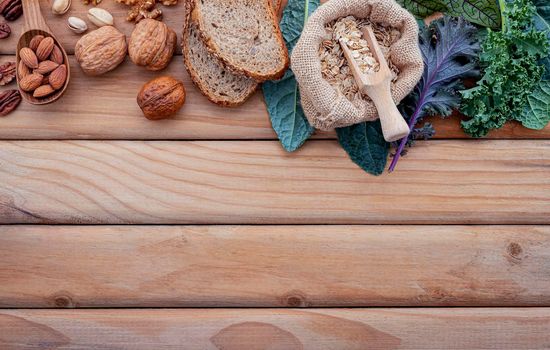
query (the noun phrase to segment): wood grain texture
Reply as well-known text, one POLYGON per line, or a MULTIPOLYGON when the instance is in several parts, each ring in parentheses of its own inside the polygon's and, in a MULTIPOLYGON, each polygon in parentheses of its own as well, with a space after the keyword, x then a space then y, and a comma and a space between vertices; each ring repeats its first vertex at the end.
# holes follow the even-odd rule
POLYGON ((288 350, 364 350, 421 349, 514 349, 547 349, 550 343, 550 312, 548 308, 480 309, 339 309, 286 310, 258 309, 238 310, 234 309, 94 310, 6 310, 0 311, 0 328, 6 331, 0 335, 0 347, 5 350, 50 349, 119 349, 146 350, 153 349, 220 350, 265 349, 288 350))
MULTIPOLYGON (((94 6, 90 5, 84 5, 82 1, 78 0, 72 1, 70 10, 65 14, 60 16, 52 14, 51 5, 54 0, 40 0, 40 5, 42 13, 48 25, 54 34, 66 50, 68 54, 74 54, 74 49, 77 41, 85 34, 98 28, 87 19, 87 11, 94 6), (79 17, 87 22, 89 30, 83 34, 74 34, 67 26, 67 19, 72 16, 79 17)), ((115 20, 115 26, 129 38, 134 27, 133 23, 125 21, 126 15, 129 7, 116 2, 104 0, 98 7, 108 10, 113 16, 115 20)), ((172 28, 178 34, 178 38, 181 39, 181 34, 185 12, 183 1, 179 1, 177 5, 169 8, 161 5, 159 7, 163 12, 163 22, 172 28)), ((9 38, 2 40, 0 47, 0 54, 15 54, 17 41, 23 30, 23 16, 14 22, 9 22, 12 32, 9 38)), ((178 41, 177 50, 181 52, 180 46, 178 41)))
POLYGON ((176 58, 163 74, 169 74, 183 81, 186 89, 186 103, 175 118, 158 121, 152 121, 145 118, 136 102, 136 96, 144 83, 160 74, 156 72, 150 72, 131 63, 128 58, 117 70, 100 77, 86 77, 79 68, 75 59, 71 57, 72 75, 71 84, 61 100, 51 105, 38 107, 22 103, 17 110, 6 117, 0 119, 0 139, 277 139, 269 120, 265 105, 260 94, 256 94, 243 106, 232 109, 219 107, 206 99, 193 85, 180 58, 176 58))
MULTIPOLYGON (((103 76, 93 78, 84 76, 75 60, 71 57, 72 76, 70 85, 62 100, 51 105, 39 107, 22 103, 16 111, 8 116, 0 119, 0 139, 157 139, 176 139, 185 140, 208 139, 276 139, 260 92, 256 93, 247 103, 237 108, 223 108, 210 103, 193 85, 184 67, 180 57, 174 58, 172 64, 161 74, 169 74, 183 81, 187 94, 186 103, 183 109, 173 118, 160 121, 151 121, 144 118, 136 102, 137 94, 143 84, 158 75, 136 66, 127 59, 118 69, 103 76)), ((550 126, 540 131, 526 129, 517 123, 509 123, 503 128, 493 132, 488 136, 495 139, 518 138, 550 138, 550 126)), ((437 130, 435 138, 463 138, 467 136, 460 130, 459 117, 455 117, 444 120, 440 118, 427 118, 437 130)), ((334 132, 318 132, 312 137, 319 139, 335 139, 334 132)), ((14 56, 0 57, 0 62, 15 60, 14 56)), ((14 84, 3 88, 14 88, 14 84)))
POLYGON ((550 141, 435 141, 422 144, 399 164, 398 170, 394 174, 377 177, 370 176, 353 164, 335 141, 312 141, 299 151, 289 155, 274 141, 198 141, 194 142, 70 141, 2 141, 0 149, 0 223, 129 224, 301 224, 379 224, 383 223, 434 224, 548 224, 550 220, 550 141))
POLYGON ((0 307, 213 307, 414 306, 550 306, 550 227, 545 226, 23 226, 0 226, 0 307))

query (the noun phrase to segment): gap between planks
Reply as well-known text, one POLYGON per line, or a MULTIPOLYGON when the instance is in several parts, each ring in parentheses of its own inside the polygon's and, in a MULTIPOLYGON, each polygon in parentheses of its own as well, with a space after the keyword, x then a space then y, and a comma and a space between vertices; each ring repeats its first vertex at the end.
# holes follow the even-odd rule
POLYGON ((550 306, 550 226, 168 226, 0 226, 0 308, 157 307, 315 307, 488 306, 550 306))

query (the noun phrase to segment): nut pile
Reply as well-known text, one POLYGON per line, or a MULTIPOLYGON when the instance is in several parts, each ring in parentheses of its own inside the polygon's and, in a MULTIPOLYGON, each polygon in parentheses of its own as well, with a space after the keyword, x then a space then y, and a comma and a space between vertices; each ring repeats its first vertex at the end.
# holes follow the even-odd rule
POLYGON ((326 33, 326 37, 323 41, 319 49, 319 55, 321 63, 322 75, 331 85, 347 97, 352 102, 357 99, 363 99, 350 69, 347 63, 339 43, 341 37, 351 50, 354 58, 358 62, 361 69, 364 73, 372 73, 378 71, 379 65, 369 49, 368 42, 363 38, 362 30, 366 25, 371 25, 375 34, 377 40, 392 72, 393 80, 397 78, 399 71, 392 63, 389 56, 389 47, 400 38, 400 33, 397 29, 389 28, 376 24, 372 24, 366 19, 357 19, 353 16, 347 16, 336 20, 330 23, 325 27, 326 33))
MULTIPOLYGON (((0 0, 0 15, 3 16, 6 21, 14 21, 20 17, 23 13, 23 9, 21 0, 0 0)), ((4 21, 0 21, 0 39, 7 38, 11 33, 11 29, 9 25, 4 21)))
MULTIPOLYGON (((0 117, 6 116, 10 113, 15 110, 20 103, 22 99, 19 90, 5 90, 0 92, 0 117)), ((14 80, 16 72, 16 62, 6 62, 0 66, 0 86, 8 85, 10 83, 14 80)))
POLYGON ((19 78, 19 86, 21 90, 30 93, 36 98, 44 98, 52 94, 63 87, 67 78, 67 69, 62 52, 51 37, 45 37, 41 35, 36 35, 31 40, 28 47, 22 48, 19 52, 20 61, 17 68, 17 74, 19 78))
POLYGON ((143 19, 153 19, 162 20, 162 10, 157 8, 157 4, 160 3, 165 6, 172 6, 177 4, 179 0, 115 0, 118 2, 126 5, 131 7, 128 12, 126 20, 130 22, 138 23, 143 19))

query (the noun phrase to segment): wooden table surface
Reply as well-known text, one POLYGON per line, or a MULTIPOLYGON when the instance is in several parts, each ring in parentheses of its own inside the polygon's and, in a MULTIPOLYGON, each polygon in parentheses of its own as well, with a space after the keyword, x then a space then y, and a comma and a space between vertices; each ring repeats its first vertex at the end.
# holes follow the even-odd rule
MULTIPOLYGON (((186 105, 174 119, 153 122, 143 118, 134 99, 142 84, 156 75, 127 61, 115 71, 97 78, 84 77, 72 58, 72 82, 66 95, 57 103, 43 107, 24 105, 0 121, 0 349, 380 349, 550 349, 550 141, 550 128, 535 132, 512 123, 483 140, 468 140, 459 128, 458 118, 432 120, 438 132, 434 140, 421 142, 399 163, 396 173, 375 177, 366 174, 349 160, 332 133, 319 133, 300 150, 290 155, 282 150, 272 129, 260 93, 240 108, 224 109, 211 104, 193 87, 178 54, 165 72, 183 80, 188 93, 186 105)), ((47 1, 41 2, 49 26, 71 54, 79 37, 64 27, 69 14, 85 18, 87 7, 75 0, 71 12, 59 18, 52 15, 47 1)), ((15 60, 15 42, 22 29, 22 19, 12 24, 13 36, 0 42, 0 62, 15 60)), ((105 0, 103 6, 114 13, 117 26, 129 36, 133 25, 124 22, 125 6, 105 0)), ((183 18, 183 5, 166 10, 165 21, 179 33, 183 18)))

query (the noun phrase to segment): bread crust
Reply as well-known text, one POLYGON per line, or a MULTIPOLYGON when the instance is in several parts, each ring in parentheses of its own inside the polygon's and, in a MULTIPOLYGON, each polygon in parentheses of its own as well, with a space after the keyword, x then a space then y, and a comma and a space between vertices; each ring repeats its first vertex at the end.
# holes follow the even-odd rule
MULTIPOLYGON (((184 65, 194 84, 205 97, 212 102, 218 105, 226 107, 236 107, 241 105, 249 99, 257 89, 258 83, 253 87, 248 94, 244 95, 241 99, 232 101, 228 100, 222 100, 210 94, 208 89, 204 85, 189 59, 188 51, 189 36, 190 32, 189 28, 189 24, 191 20, 191 12, 194 6, 194 0, 185 0, 186 16, 184 23, 181 46, 182 46, 184 65)), ((222 61, 219 62, 225 67, 222 61)), ((213 59, 217 59, 215 56, 213 59)))
MULTIPOLYGON (((208 34, 205 30, 204 22, 200 13, 199 6, 197 6, 197 2, 201 0, 187 0, 193 3, 190 18, 192 20, 198 25, 199 33, 209 52, 223 63, 227 67, 232 71, 238 74, 242 74, 252 78, 259 82, 270 80, 276 80, 281 78, 289 67, 290 61, 287 49, 281 32, 278 23, 278 19, 273 9, 272 0, 262 0, 274 29, 276 39, 282 50, 283 58, 283 63, 282 67, 267 74, 259 74, 253 71, 248 70, 234 62, 223 54, 212 38, 208 34)), ((280 6, 280 0, 278 0, 278 6, 280 6)))

